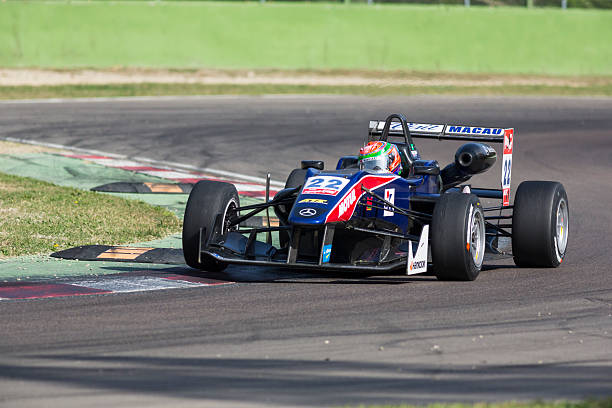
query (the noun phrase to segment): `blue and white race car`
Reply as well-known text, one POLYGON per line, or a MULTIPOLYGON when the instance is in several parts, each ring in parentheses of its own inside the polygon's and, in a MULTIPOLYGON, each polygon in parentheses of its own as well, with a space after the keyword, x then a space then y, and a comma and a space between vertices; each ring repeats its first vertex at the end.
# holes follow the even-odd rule
POLYGON ((396 174, 380 169, 366 168, 357 156, 340 157, 335 170, 325 170, 322 161, 305 161, 289 175, 285 188, 264 203, 241 206, 236 188, 232 184, 213 181, 200 181, 192 190, 185 211, 183 231, 183 250, 187 265, 201 270, 220 271, 230 264, 267 265, 318 270, 337 270, 372 274, 401 272, 409 275, 423 273, 431 269, 439 280, 474 280, 480 272, 487 252, 489 257, 512 255, 517 266, 534 267, 558 267, 565 256, 568 239, 569 211, 567 195, 561 183, 548 181, 527 181, 520 184, 515 195, 514 204, 510 206, 510 190, 514 129, 409 123, 402 114, 392 114, 384 121, 370 121, 367 143, 374 141, 393 143, 401 158, 401 172, 396 174), (467 141, 457 151, 453 162, 441 169, 436 160, 422 160, 414 143, 415 138, 467 141), (475 188, 465 183, 473 176, 492 168, 498 153, 486 143, 503 143, 501 189, 475 188), (482 205, 480 198, 499 202, 490 206, 482 205), (270 207, 277 217, 270 218, 270 207))

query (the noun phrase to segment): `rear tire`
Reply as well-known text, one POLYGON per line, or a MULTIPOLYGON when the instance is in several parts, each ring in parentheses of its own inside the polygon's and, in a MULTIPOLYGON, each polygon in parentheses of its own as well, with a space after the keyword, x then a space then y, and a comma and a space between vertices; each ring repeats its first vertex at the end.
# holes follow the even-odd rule
POLYGON ((567 247, 569 228, 569 209, 567 195, 562 183, 547 181, 525 181, 520 184, 516 192, 512 221, 512 244, 514 261, 517 266, 524 267, 558 267, 563 260, 567 247))
POLYGON ((476 279, 482 267, 485 249, 485 223, 483 210, 478 197, 472 194, 454 193, 442 194, 434 209, 431 232, 431 248, 434 273, 438 280, 471 281, 476 279))
MULTIPOLYGON (((187 264, 193 268, 215 272, 226 268, 227 264, 208 256, 202 256, 198 263, 200 239, 200 228, 202 228, 202 247, 206 246, 212 235, 217 215, 221 214, 224 221, 229 213, 234 209, 240 206, 238 194, 234 185, 222 182, 204 180, 198 182, 194 187, 189 196, 184 216, 182 239, 184 257, 187 264)), ((222 233, 226 231, 224 222, 222 233)))

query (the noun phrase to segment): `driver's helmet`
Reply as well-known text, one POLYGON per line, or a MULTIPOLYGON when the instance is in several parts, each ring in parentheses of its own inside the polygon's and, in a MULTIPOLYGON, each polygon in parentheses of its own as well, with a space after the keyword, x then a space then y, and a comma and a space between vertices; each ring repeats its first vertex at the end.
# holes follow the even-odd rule
POLYGON ((388 171, 395 174, 400 174, 402 170, 400 153, 396 145, 385 141, 372 141, 360 149, 358 160, 360 169, 364 169, 378 171, 388 171))

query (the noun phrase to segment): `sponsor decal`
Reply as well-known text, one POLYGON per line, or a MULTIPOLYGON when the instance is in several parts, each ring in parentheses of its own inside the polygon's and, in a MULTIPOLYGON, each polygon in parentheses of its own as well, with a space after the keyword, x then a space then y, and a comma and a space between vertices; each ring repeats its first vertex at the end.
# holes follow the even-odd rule
MULTIPOLYGON (((446 133, 472 135, 502 135, 505 130, 501 128, 496 128, 480 127, 456 125, 449 125, 446 129, 446 133)), ((409 131, 419 133, 441 133, 444 129, 444 125, 428 124, 408 123, 409 131)), ((370 121, 370 129, 376 129, 380 131, 384 130, 384 121, 370 121)), ((401 131, 402 127, 400 122, 393 122, 390 127, 390 130, 395 131, 401 131)))
POLYGON ((408 123, 409 129, 411 131, 416 131, 437 132, 441 132, 443 128, 443 125, 428 124, 424 124, 408 123))
POLYGON ((377 156, 372 156, 374 157, 365 157, 360 160, 363 162, 378 160, 381 158, 377 156))
POLYGON ((507 129, 504 135, 504 149, 503 153, 506 154, 512 154, 513 146, 513 129, 507 129))
MULTIPOLYGON (((409 131, 419 132, 417 131, 426 132, 440 133, 443 129, 444 125, 428 124, 409 123, 408 124, 409 131)), ((402 130, 401 122, 393 122, 390 127, 391 130, 402 130)), ((384 121, 378 123, 379 130, 382 130, 384 127, 384 121)))
POLYGON ((413 255, 412 248, 412 242, 410 242, 408 250, 407 270, 406 271, 407 275, 422 273, 427 272, 428 243, 429 231, 429 225, 425 225, 422 230, 420 238, 418 243, 416 252, 413 255))
MULTIPOLYGON (((385 189, 384 197, 385 199, 386 200, 392 204, 395 204, 395 188, 391 188, 389 189, 385 189)), ((396 214, 392 208, 386 205, 385 204, 383 215, 384 217, 393 216, 396 214)))
POLYGON ((511 183, 511 175, 512 157, 509 155, 504 155, 502 167, 503 167, 502 172, 502 187, 505 188, 509 188, 509 187, 511 183))
POLYGON ((328 263, 330 260, 332 245, 330 244, 323 246, 322 255, 322 263, 328 263))
POLYGON ((366 211, 371 211, 372 209, 372 202, 373 202, 371 197, 368 197, 366 200, 366 211))
POLYGON ((483 128, 479 127, 457 126, 448 126, 447 133, 460 134, 488 135, 502 135, 504 129, 498 128, 483 128))
POLYGON ((310 198, 306 198, 301 200, 297 203, 308 203, 323 204, 327 204, 328 202, 328 200, 324 199, 310 198))
POLYGON ((502 206, 509 206, 510 204, 511 173, 512 167, 512 162, 513 140, 514 129, 506 129, 504 133, 504 146, 503 150, 502 171, 502 176, 501 183, 503 194, 502 206))
POLYGON ((470 251, 470 245, 472 233, 472 223, 473 225, 472 217, 474 209, 473 205, 470 205, 470 207, 468 219, 468 224, 466 240, 466 247, 467 251, 470 251))
POLYGON ((315 195, 329 195, 334 196, 338 194, 338 190, 329 189, 315 188, 311 188, 307 189, 303 189, 302 194, 315 195))
POLYGON ((307 179, 301 194, 324 195, 330 195, 335 196, 349 183, 348 179, 342 177, 330 176, 315 176, 307 179))
POLYGON ((339 216, 342 216, 356 201, 357 197, 355 189, 352 189, 346 197, 342 199, 339 205, 339 216))
POLYGON ((306 217, 308 217, 316 215, 317 211, 313 208, 303 208, 297 213, 300 215, 306 217))
POLYGON ((336 222, 349 220, 354 212, 357 204, 360 198, 365 192, 362 188, 362 186, 372 190, 375 190, 399 178, 399 176, 392 174, 387 175, 369 175, 364 177, 356 184, 349 189, 335 206, 329 213, 326 218, 325 222, 336 222), (349 198, 354 193, 354 198, 349 198))

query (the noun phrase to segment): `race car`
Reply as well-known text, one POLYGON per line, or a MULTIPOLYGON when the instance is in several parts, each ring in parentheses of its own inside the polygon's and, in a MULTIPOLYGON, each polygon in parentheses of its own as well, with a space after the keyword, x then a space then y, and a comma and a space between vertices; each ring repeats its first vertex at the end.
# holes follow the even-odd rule
POLYGON ((197 183, 190 194, 185 211, 182 239, 185 261, 192 268, 209 271, 222 271, 228 264, 274 266, 317 271, 341 271, 365 274, 399 273, 411 275, 432 272, 440 280, 473 281, 481 271, 485 257, 511 256, 519 267, 558 267, 564 259, 568 242, 569 210, 567 194, 561 183, 549 181, 524 181, 516 190, 514 204, 510 206, 510 192, 513 146, 516 133, 513 128, 505 128, 409 123, 403 114, 391 114, 384 120, 370 120, 368 135, 359 156, 340 157, 335 170, 325 170, 323 161, 303 161, 301 167, 291 172, 283 189, 269 199, 270 179, 268 174, 265 202, 241 206, 237 190, 232 184, 205 180, 197 183), (418 138, 469 142, 459 147, 452 162, 441 169, 437 161, 422 159, 413 140, 418 138), (491 169, 498 154, 488 143, 503 143, 501 189, 477 188, 467 184, 472 177, 491 169), (485 207, 481 200, 494 203, 485 207), (277 217, 270 217, 271 208, 277 217))

